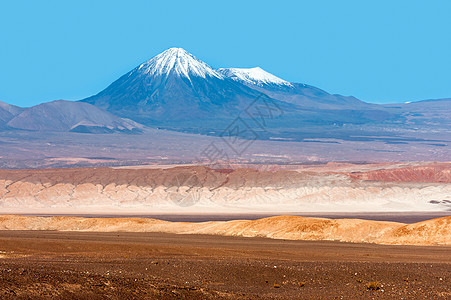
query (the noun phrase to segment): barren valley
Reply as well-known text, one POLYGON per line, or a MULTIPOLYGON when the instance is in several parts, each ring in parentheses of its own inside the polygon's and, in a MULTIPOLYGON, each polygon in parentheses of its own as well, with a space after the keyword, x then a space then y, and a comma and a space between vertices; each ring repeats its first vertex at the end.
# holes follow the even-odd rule
POLYGON ((228 169, 179 164, 81 168, 41 169, 0 169, 0 297, 7 299, 91 298, 134 299, 260 299, 367 298, 444 299, 450 298, 451 230, 450 200, 451 190, 450 164, 445 162, 401 162, 302 164, 254 164, 235 162, 228 169), (284 212, 292 215, 273 216, 284 212), (295 216, 300 213, 311 217, 295 216))

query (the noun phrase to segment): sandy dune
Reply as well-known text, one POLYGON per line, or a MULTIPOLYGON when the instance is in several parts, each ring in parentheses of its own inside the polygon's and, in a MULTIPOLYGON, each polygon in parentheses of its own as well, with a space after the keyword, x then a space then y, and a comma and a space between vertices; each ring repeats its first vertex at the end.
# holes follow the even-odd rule
POLYGON ((390 164, 368 171, 363 164, 360 172, 354 165, 354 172, 334 172, 332 167, 325 171, 292 170, 260 171, 253 169, 219 170, 201 166, 191 166, 168 168, 129 169, 105 168, 87 168, 20 170, 0 170, 0 213, 10 214, 27 212, 32 213, 109 213, 132 212, 146 213, 157 212, 272 212, 309 212, 422 211, 444 211, 451 207, 450 163, 424 165, 393 168, 390 164))
POLYGON ((445 217, 407 225, 402 223, 361 220, 357 219, 339 219, 309 218, 294 216, 280 216, 253 220, 215 221, 198 223, 178 222, 170 222, 153 219, 137 218, 91 218, 69 217, 32 217, 12 215, 2 215, 0 219, 0 230, 45 230, 68 231, 119 232, 155 232, 185 234, 201 234, 248 237, 264 237, 277 239, 298 240, 333 240, 345 242, 411 245, 451 245, 451 217, 445 217))

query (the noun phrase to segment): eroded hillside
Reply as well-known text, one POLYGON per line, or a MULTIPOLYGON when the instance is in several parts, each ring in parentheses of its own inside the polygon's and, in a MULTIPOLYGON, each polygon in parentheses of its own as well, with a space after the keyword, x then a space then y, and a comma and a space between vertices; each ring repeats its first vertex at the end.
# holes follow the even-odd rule
POLYGON ((161 169, 155 168, 130 169, 124 168, 85 168, 30 170, 0 170, 0 212, 57 212, 78 213, 88 211, 92 213, 106 213, 126 211, 143 212, 165 211, 210 212, 268 211, 289 212, 312 211, 415 211, 446 210, 451 205, 451 186, 449 176, 449 164, 442 164, 438 166, 428 165, 423 173, 415 169, 391 169, 348 173, 284 170, 270 172, 251 169, 212 169, 200 166, 161 169), (407 174, 404 179, 400 174, 407 174))

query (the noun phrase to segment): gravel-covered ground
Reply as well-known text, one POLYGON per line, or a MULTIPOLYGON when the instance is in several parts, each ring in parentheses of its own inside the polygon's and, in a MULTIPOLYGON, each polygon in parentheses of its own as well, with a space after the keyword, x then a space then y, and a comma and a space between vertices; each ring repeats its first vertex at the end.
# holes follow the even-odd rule
POLYGON ((212 298, 245 299, 271 298, 300 299, 373 299, 422 299, 451 299, 451 247, 386 246, 380 245, 278 240, 213 236, 136 233, 102 233, 27 231, 0 231, 0 298, 64 298, 161 299, 208 299, 212 298), (375 290, 367 289, 370 282, 375 282, 375 290))

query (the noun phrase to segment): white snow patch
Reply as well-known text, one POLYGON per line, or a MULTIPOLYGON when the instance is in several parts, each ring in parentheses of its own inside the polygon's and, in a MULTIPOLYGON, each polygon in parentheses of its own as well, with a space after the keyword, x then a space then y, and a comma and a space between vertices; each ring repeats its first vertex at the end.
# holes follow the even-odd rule
POLYGON ((253 68, 221 68, 216 70, 225 76, 234 80, 250 84, 254 84, 260 86, 271 84, 291 86, 293 85, 291 83, 273 75, 265 71, 259 67, 253 68))
POLYGON ((221 79, 225 78, 223 76, 208 65, 195 57, 182 48, 170 48, 144 63, 137 68, 137 71, 147 75, 166 75, 173 71, 180 76, 190 78, 190 76, 195 76, 204 78, 209 77, 215 77, 221 79))

